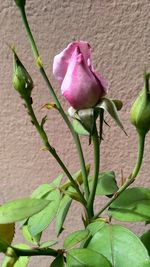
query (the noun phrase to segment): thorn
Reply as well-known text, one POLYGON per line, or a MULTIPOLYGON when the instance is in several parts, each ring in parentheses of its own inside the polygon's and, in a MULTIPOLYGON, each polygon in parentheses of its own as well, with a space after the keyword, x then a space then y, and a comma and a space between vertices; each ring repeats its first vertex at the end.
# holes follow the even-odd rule
POLYGON ((124 132, 126 136, 128 136, 127 132, 123 129, 124 132))
POLYGON ((43 66, 40 56, 38 56, 37 60, 36 58, 36 63, 37 65, 40 69, 44 67, 43 66))
POLYGON ((123 173, 123 170, 121 168, 121 186, 124 184, 125 180, 123 173))
POLYGON ((27 107, 25 103, 24 102, 23 105, 26 109, 27 107))
POLYGON ((109 219, 108 223, 111 223, 112 219, 112 215, 109 215, 108 221, 109 219))
POLYGON ((32 105, 33 104, 33 100, 31 96, 30 98, 30 104, 32 105))
POLYGON ((115 192, 113 196, 115 199, 119 196, 119 193, 117 192, 115 192))
POLYGON ((110 126, 106 121, 104 118, 104 122, 109 128, 110 126))
POLYGON ((45 147, 41 148, 42 151, 47 151, 49 150, 45 147))
POLYGON ((89 145, 91 145, 91 134, 89 137, 89 145))

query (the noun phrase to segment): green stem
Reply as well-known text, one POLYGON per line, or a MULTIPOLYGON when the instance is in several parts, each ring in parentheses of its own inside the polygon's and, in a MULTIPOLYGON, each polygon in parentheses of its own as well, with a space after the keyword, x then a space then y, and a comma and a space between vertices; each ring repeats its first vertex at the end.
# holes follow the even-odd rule
POLYGON ((50 93, 52 93, 52 95, 53 99, 56 104, 59 111, 59 112, 63 118, 68 127, 69 128, 72 135, 74 139, 78 153, 81 167, 83 178, 84 187, 86 199, 88 199, 89 195, 89 186, 88 181, 87 174, 84 157, 79 137, 75 132, 72 125, 69 120, 60 103, 54 91, 53 90, 49 80, 46 74, 44 69, 42 68, 40 68, 40 72, 47 85, 49 89, 50 93))
POLYGON ((28 23, 25 10, 25 7, 19 7, 21 14, 22 19, 27 33, 28 37, 32 50, 33 53, 36 60, 39 58, 39 53, 37 48, 36 43, 34 39, 28 23))
POLYGON ((91 218, 94 214, 94 207, 93 209, 94 202, 96 191, 98 179, 99 172, 100 160, 100 145, 97 129, 95 124, 94 129, 94 133, 92 137, 93 138, 94 152, 94 165, 95 163, 94 170, 94 178, 93 182, 92 187, 88 201, 87 208, 91 216, 91 218))
MULTIPOLYGON (((83 179, 85 194, 86 199, 88 199, 89 195, 89 187, 87 173, 86 169, 85 162, 81 145, 79 137, 75 132, 71 123, 63 109, 55 93, 51 84, 43 67, 42 64, 38 65, 40 67, 39 70, 48 87, 50 93, 56 105, 59 112, 63 118, 67 125, 70 130, 75 142, 79 156, 83 179)), ((38 64, 39 54, 39 53, 35 42, 27 20, 25 9, 26 8, 22 7, 20 9, 22 19, 26 30, 31 47, 36 61, 38 64)))
POLYGON ((38 248, 30 250, 31 249, 22 249, 14 247, 12 247, 12 248, 17 256, 19 257, 20 256, 42 256, 40 255, 50 256, 57 257, 59 254, 59 252, 53 249, 48 248, 44 249, 40 249, 38 248))
POLYGON ((99 216, 100 215, 115 201, 126 188, 134 182, 140 170, 143 158, 144 153, 145 135, 146 134, 140 134, 139 132, 138 151, 138 155, 136 163, 134 168, 132 172, 128 178, 125 182, 113 196, 104 206, 104 207, 99 210, 95 215, 93 218, 94 219, 98 218, 99 216))
POLYGON ((56 151, 50 144, 48 140, 48 138, 43 128, 39 123, 36 117, 32 107, 28 100, 25 99, 25 100, 29 115, 31 116, 32 122, 36 128, 46 148, 52 155, 56 160, 63 170, 65 174, 66 174, 73 186, 76 190, 77 191, 84 206, 86 205, 86 200, 85 200, 83 195, 80 190, 78 185, 71 175, 70 173, 58 155, 56 151))
POLYGON ((138 139, 139 137, 138 146, 138 157, 134 168, 131 175, 131 178, 135 178, 138 174, 141 167, 142 162, 144 153, 144 149, 145 139, 146 134, 141 133, 143 134, 138 133, 138 139))

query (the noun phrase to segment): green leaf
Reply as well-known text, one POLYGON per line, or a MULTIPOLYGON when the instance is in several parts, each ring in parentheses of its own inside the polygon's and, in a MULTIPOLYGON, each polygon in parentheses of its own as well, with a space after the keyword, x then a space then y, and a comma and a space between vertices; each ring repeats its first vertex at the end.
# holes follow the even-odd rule
POLYGON ((50 266, 51 267, 65 267, 64 259, 63 255, 59 255, 58 258, 57 256, 55 260, 54 260, 50 266))
POLYGON ((33 191, 32 195, 30 196, 33 198, 38 198, 38 199, 43 197, 48 193, 54 189, 54 187, 53 187, 49 184, 43 184, 41 185, 33 191))
MULTIPOLYGON (((77 171, 77 172, 73 174, 73 178, 81 185, 83 182, 83 178, 82 171, 81 170, 77 171)), ((91 165, 89 164, 87 164, 86 167, 87 177, 89 174, 91 165)))
POLYGON ((67 267, 111 267, 111 265, 107 259, 102 255, 97 252, 91 250, 87 248, 81 248, 83 249, 78 248, 77 249, 73 249, 67 253, 67 267))
POLYGON ((5 241, 9 244, 11 244, 15 234, 15 224, 13 223, 9 223, 11 224, 0 224, 0 239, 5 241))
POLYGON ((87 228, 90 232, 92 236, 96 234, 105 224, 105 222, 100 219, 98 219, 94 222, 90 223, 87 227, 87 228))
POLYGON ((4 224, 11 223, 22 220, 31 216, 37 213, 47 206, 50 202, 50 201, 42 199, 37 199, 25 198, 23 199, 15 200, 7 203, 1 206, 0 207, 0 224, 4 224))
POLYGON ((51 240, 51 241, 42 242, 39 247, 42 248, 46 248, 51 247, 58 243, 58 241, 51 240))
POLYGON ((148 260, 140 267, 150 267, 150 260, 148 260))
POLYGON ((6 252, 8 247, 9 247, 9 243, 7 242, 2 239, 0 239, 0 252, 6 253, 4 252, 6 252))
POLYGON ((42 198, 44 197, 53 190, 54 190, 58 187, 59 187, 60 184, 63 177, 63 174, 61 174, 55 179, 54 179, 52 183, 48 184, 43 184, 38 187, 34 190, 32 194, 32 198, 42 198))
POLYGON ((94 251, 96 251, 104 255, 111 263, 113 267, 138 267, 142 266, 147 263, 148 260, 149 262, 149 256, 146 249, 140 240, 136 235, 126 228, 120 225, 112 225, 107 224, 103 227, 102 227, 100 231, 96 233, 89 243, 88 248, 94 251))
POLYGON ((87 238, 89 234, 89 230, 85 229, 86 230, 82 230, 76 231, 70 234, 65 238, 64 243, 64 248, 67 249, 72 248, 74 246, 87 238))
MULTIPOLYGON (((76 182, 81 185, 83 182, 83 180, 82 171, 80 170, 78 171, 77 172, 73 174, 73 177, 76 182)), ((71 183, 68 179, 67 182, 63 184, 60 188, 60 189, 65 190, 69 188, 69 187, 73 185, 71 183)), ((86 167, 87 176, 88 176, 90 171, 90 166, 91 168, 90 164, 87 164, 86 167)))
POLYGON ((111 205, 109 209, 110 212, 113 218, 114 218, 121 221, 145 221, 150 219, 150 190, 146 188, 131 188, 124 191, 111 205))
POLYGON ((63 190, 61 191, 65 194, 64 195, 71 197, 70 198, 79 202, 82 203, 82 200, 80 196, 75 190, 74 188, 70 186, 69 190, 63 190))
POLYGON ((60 193, 58 189, 56 189, 49 193, 50 194, 46 196, 46 199, 50 200, 50 204, 45 208, 43 210, 29 218, 28 223, 28 228, 31 235, 34 236, 41 232, 45 229, 47 228, 47 227, 52 221, 55 217, 56 216, 60 201, 60 193))
POLYGON ((73 127, 77 134, 85 136, 89 136, 89 133, 84 127, 79 120, 75 119, 74 119, 72 123, 73 125, 73 127))
MULTIPOLYGON (((97 187, 96 191, 96 195, 106 195, 108 196, 114 194, 118 189, 118 188, 115 178, 115 173, 112 171, 106 171, 108 172, 103 172, 99 174, 97 187)), ((90 186, 92 185, 92 181, 90 181, 90 186)))
POLYGON ((146 248, 149 254, 150 257, 150 230, 149 230, 143 234, 140 238, 142 242, 146 248))
POLYGON ((51 184, 49 185, 51 185, 55 188, 58 188, 59 187, 64 176, 65 175, 61 174, 56 178, 55 178, 51 184))
POLYGON ((65 195, 61 200, 57 215, 56 219, 56 223, 55 226, 57 237, 62 231, 64 222, 68 213, 70 206, 72 202, 72 200, 69 196, 65 195))
POLYGON ((29 242, 34 244, 39 245, 39 244, 41 237, 41 233, 40 233, 33 237, 30 233, 28 229, 28 225, 23 225, 22 230, 23 237, 29 242))
POLYGON ((110 114, 110 115, 115 121, 120 128, 125 132, 122 122, 120 120, 117 110, 116 106, 113 101, 107 98, 102 98, 101 100, 95 108, 98 109, 103 109, 110 114))
POLYGON ((84 248, 87 247, 92 237, 96 233, 105 225, 105 222, 100 219, 97 219, 97 220, 89 224, 86 229, 89 230, 89 236, 84 240, 83 241, 80 245, 80 248, 84 248))

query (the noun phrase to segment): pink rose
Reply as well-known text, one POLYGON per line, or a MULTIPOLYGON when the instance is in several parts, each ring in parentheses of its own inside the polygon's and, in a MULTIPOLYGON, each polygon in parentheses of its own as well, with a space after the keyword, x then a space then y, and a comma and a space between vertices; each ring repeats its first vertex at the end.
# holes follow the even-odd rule
POLYGON ((59 54, 55 56, 53 66, 53 73, 56 79, 60 82, 62 95, 65 97, 72 107, 78 110, 80 109, 89 108, 95 106, 99 101, 101 97, 107 93, 107 84, 105 80, 102 75, 97 73, 94 69, 91 62, 91 49, 90 45, 86 42, 82 41, 77 41, 71 43, 59 54))

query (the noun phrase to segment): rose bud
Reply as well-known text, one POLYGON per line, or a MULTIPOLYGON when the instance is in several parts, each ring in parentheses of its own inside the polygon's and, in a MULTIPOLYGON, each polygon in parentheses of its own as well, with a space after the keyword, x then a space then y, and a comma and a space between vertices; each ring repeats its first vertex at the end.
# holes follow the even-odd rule
POLYGON ((26 99, 26 100, 31 98, 31 92, 33 88, 33 83, 32 79, 27 71, 19 59, 15 51, 13 49, 13 85, 15 89, 19 92, 22 97, 22 98, 26 99))
POLYGON ((77 110, 82 109, 93 107, 99 102, 100 98, 104 96, 107 92, 108 87, 106 82, 103 76, 95 71, 92 65, 91 60, 91 49, 90 45, 86 42, 82 41, 78 41, 71 43, 59 54, 55 56, 53 66, 53 73, 56 79, 60 82, 62 95, 64 96, 73 108, 77 110))
POLYGON ((144 78, 144 87, 135 101, 131 108, 130 116, 131 122, 136 128, 139 133, 144 135, 149 131, 150 127, 150 100, 149 81, 150 75, 149 73, 145 73, 144 78))

